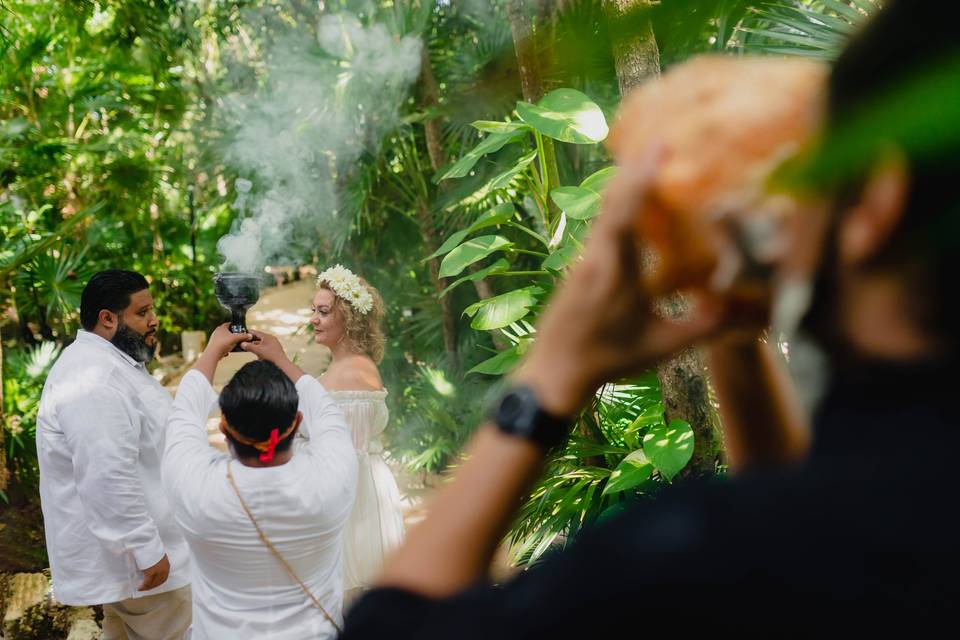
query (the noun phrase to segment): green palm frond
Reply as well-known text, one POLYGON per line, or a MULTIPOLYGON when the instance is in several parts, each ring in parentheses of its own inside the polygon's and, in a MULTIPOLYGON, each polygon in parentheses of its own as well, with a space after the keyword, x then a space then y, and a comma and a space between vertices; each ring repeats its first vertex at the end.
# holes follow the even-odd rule
POLYGON ((79 309, 83 288, 96 269, 85 259, 86 249, 75 249, 68 245, 61 245, 58 249, 49 251, 37 257, 20 271, 14 278, 18 293, 18 307, 29 314, 42 314, 48 322, 58 322, 68 330, 79 309))
POLYGON ((736 29, 737 34, 733 40, 733 46, 747 52, 777 55, 802 56, 828 60, 835 59, 851 36, 869 16, 880 7, 879 1, 859 0, 850 3, 837 0, 821 0, 817 2, 806 0, 795 0, 791 2, 765 2, 753 8, 736 29))
POLYGON ((14 242, 6 243, 0 253, 0 280, 10 275, 54 246, 62 242, 64 238, 69 236, 75 229, 95 214, 101 211, 104 207, 103 203, 98 203, 71 217, 64 221, 51 232, 36 236, 23 236, 14 242))
POLYGON ((598 394, 591 406, 580 415, 581 427, 591 433, 591 438, 573 434, 563 450, 556 453, 548 463, 544 477, 536 484, 522 508, 508 538, 511 550, 511 560, 518 565, 534 563, 553 546, 561 545, 574 538, 579 530, 639 492, 604 494, 604 489, 614 471, 627 455, 641 446, 643 434, 651 427, 662 423, 663 410, 656 375, 651 373, 629 383, 605 386, 598 394))

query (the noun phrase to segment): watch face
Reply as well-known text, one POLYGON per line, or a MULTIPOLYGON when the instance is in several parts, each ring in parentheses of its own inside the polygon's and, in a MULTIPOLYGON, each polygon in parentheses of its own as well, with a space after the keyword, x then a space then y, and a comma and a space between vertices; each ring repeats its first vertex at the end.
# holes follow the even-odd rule
POLYGON ((498 423, 504 428, 519 435, 528 435, 534 426, 533 419, 537 408, 536 402, 531 393, 527 392, 523 389, 515 389, 506 395, 501 402, 497 418, 498 423))
POLYGON ((513 423, 519 418, 522 413, 522 401, 516 393, 511 393, 503 398, 500 409, 500 418, 513 423))
POLYGON ((551 416, 541 409, 535 392, 531 388, 521 385, 514 388, 501 397, 490 415, 491 418, 502 432, 527 439, 541 447, 546 451, 563 441, 569 432, 569 421, 551 416))

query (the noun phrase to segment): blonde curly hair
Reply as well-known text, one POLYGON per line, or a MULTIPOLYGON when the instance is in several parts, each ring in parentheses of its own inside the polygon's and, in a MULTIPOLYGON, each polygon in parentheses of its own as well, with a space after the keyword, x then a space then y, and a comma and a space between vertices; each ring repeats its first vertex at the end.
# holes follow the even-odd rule
POLYGON ((318 288, 330 291, 334 296, 334 304, 344 322, 346 338, 356 351, 366 354, 377 364, 382 361, 385 349, 385 336, 382 326, 384 314, 384 303, 379 291, 363 278, 358 276, 358 280, 371 295, 373 302, 370 311, 365 314, 358 312, 350 302, 340 297, 326 281, 321 280, 318 284, 318 288))

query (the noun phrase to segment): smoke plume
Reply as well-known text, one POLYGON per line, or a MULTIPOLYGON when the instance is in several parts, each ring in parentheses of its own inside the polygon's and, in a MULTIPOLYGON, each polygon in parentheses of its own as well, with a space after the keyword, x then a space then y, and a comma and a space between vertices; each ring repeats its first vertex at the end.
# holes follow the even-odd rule
POLYGON ((381 138, 396 126, 402 104, 419 71, 421 43, 416 37, 395 38, 382 24, 366 26, 349 13, 339 13, 320 17, 315 38, 300 30, 279 36, 266 55, 263 87, 251 94, 230 96, 225 103, 237 129, 226 149, 226 160, 246 178, 237 180, 236 220, 230 233, 219 240, 218 249, 224 259, 223 270, 258 271, 271 262, 288 263, 304 262, 347 232, 350 222, 338 205, 338 190, 347 183, 363 155, 377 152, 381 138))

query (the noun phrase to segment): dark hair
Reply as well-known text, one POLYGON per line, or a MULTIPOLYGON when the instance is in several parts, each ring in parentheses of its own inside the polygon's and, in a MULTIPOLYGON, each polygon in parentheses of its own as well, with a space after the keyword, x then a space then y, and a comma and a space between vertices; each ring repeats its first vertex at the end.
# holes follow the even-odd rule
POLYGON ((80 318, 82 327, 89 332, 96 326, 100 312, 105 309, 118 314, 129 306, 131 294, 141 291, 149 287, 148 283, 144 276, 137 272, 115 269, 97 272, 87 283, 82 293, 80 318))
MULTIPOLYGON (((239 369, 220 394, 219 403, 224 417, 230 426, 241 434, 259 442, 267 440, 272 429, 278 428, 281 434, 292 424, 298 410, 298 395, 294 384, 274 363, 257 360, 248 363, 239 369)), ((237 442, 227 435, 237 455, 242 458, 255 457, 260 453, 254 447, 237 442)), ((294 439, 292 435, 280 441, 276 448, 277 452, 285 451, 290 447, 294 439)))
MULTIPOLYGON (((960 172, 960 149, 956 132, 943 138, 949 141, 936 150, 918 148, 892 124, 878 127, 868 133, 878 149, 891 142, 906 154, 910 184, 904 213, 887 246, 878 257, 878 265, 892 267, 913 277, 918 291, 917 318, 941 337, 955 343, 960 311, 960 305, 953 293, 960 238, 960 192, 956 185, 960 172)), ((830 77, 828 119, 830 129, 842 127, 848 119, 854 119, 887 92, 893 91, 932 72, 946 73, 960 83, 960 39, 955 32, 957 12, 946 3, 935 0, 889 0, 848 45, 836 63, 830 77)), ((943 127, 943 118, 937 115, 941 108, 956 109, 958 105, 930 104, 916 114, 924 118, 927 127, 943 127)), ((846 185, 843 189, 849 191, 857 185, 846 185)))

